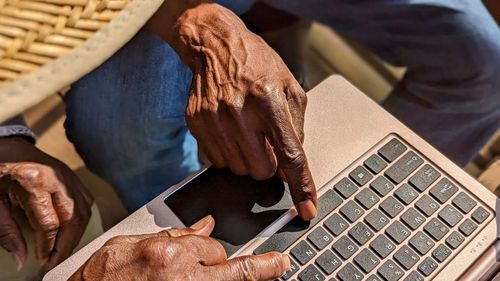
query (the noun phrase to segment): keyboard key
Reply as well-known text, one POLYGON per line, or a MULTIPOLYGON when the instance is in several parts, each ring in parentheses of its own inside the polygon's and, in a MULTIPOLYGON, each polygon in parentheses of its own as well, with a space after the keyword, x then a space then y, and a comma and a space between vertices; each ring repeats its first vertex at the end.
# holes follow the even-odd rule
POLYGON ((325 248, 332 240, 333 238, 320 226, 314 230, 307 236, 308 240, 318 249, 321 250, 325 248))
POLYGON ((437 199, 440 203, 444 203, 448 201, 458 190, 458 188, 447 179, 443 178, 436 184, 431 188, 430 193, 433 197, 437 199))
POLYGON ((429 196, 428 195, 424 195, 416 202, 415 206, 424 214, 428 217, 435 213, 439 208, 439 204, 429 196))
POLYGON ((299 269, 299 266, 295 263, 293 259, 290 258, 290 270, 286 272, 280 277, 284 280, 287 280, 291 278, 299 269))
POLYGON ((446 205, 438 214, 439 218, 441 218, 445 223, 451 227, 455 226, 456 225, 463 219, 463 215, 455 208, 450 205, 446 205))
POLYGON ((460 192, 453 200, 453 204, 458 208, 464 213, 467 214, 478 204, 464 192, 460 192))
POLYGON ((293 257, 297 259, 298 262, 302 265, 306 264, 309 261, 316 255, 316 251, 305 241, 301 241, 291 249, 290 252, 293 257))
POLYGON ((466 236, 470 236, 477 228, 477 226, 472 220, 468 219, 466 219, 459 227, 460 232, 466 236))
POLYGON ((432 218, 430 222, 425 225, 424 228, 425 232, 431 236, 434 240, 438 241, 444 237, 448 232, 449 230, 445 225, 445 224, 435 218, 432 218))
POLYGON ((350 178, 360 186, 362 186, 369 182, 373 177, 370 172, 367 171, 364 167, 360 166, 358 166, 349 174, 350 178))
POLYGON ((358 190, 358 188, 352 181, 347 178, 342 178, 338 183, 334 185, 334 189, 345 198, 348 198, 358 190))
POLYGON ((324 226, 332 233, 336 236, 339 236, 342 232, 346 230, 349 225, 348 222, 343 219, 339 214, 335 213, 326 220, 324 222, 324 226))
POLYGON ((413 230, 415 230, 426 221, 425 217, 419 212, 412 207, 409 208, 409 209, 404 212, 401 216, 401 220, 413 230))
POLYGON ((372 275, 365 280, 367 281, 383 281, 376 275, 374 274, 372 275))
POLYGON ((403 157, 398 160, 390 167, 385 171, 385 175, 394 182, 399 184, 405 179, 414 171, 423 164, 423 160, 417 155, 412 151, 410 151, 403 156, 403 157))
POLYGON ((336 194, 333 190, 327 190, 320 198, 319 196, 318 202, 317 215, 311 222, 311 226, 313 226, 317 224, 317 223, 328 215, 334 210, 340 206, 343 202, 343 201, 340 196, 336 194))
POLYGON ((364 249, 359 253, 358 253, 354 259, 354 260, 361 269, 366 273, 368 273, 374 269, 380 262, 380 260, 368 249, 364 249))
POLYGON ((387 260, 382 266, 378 268, 378 272, 385 280, 390 281, 395 281, 399 280, 404 276, 404 272, 394 261, 390 260, 387 260))
POLYGON ((364 223, 360 222, 359 222, 349 230, 349 234, 359 245, 363 245, 374 236, 374 234, 364 223))
POLYGON ((424 277, 421 276, 418 272, 414 271, 413 271, 402 281, 424 281, 424 277))
POLYGON ((364 211, 358 204, 351 200, 352 201, 347 202, 344 206, 340 208, 340 211, 351 223, 354 222, 361 217, 364 213, 364 211))
POLYGON ((391 237, 396 243, 400 244, 409 237, 410 233, 410 232, 403 224, 398 221, 394 221, 385 231, 387 235, 391 237))
POLYGON ((430 165, 426 164, 409 179, 409 183, 413 186, 419 191, 422 192, 424 191, 442 175, 430 165))
POLYGON ((396 251, 394 255, 394 259, 405 269, 408 270, 412 268, 420 259, 420 258, 412 249, 405 245, 404 246, 397 251, 396 251))
POLYGON ((383 176, 380 176, 375 179, 375 180, 371 182, 370 187, 376 191, 382 197, 388 194, 394 187, 394 185, 388 180, 383 176))
POLYGON ((366 160, 364 162, 365 167, 366 167, 372 172, 375 174, 380 173, 386 166, 387 168, 387 163, 379 156, 375 154, 374 154, 371 156, 366 160))
POLYGON ((389 220, 379 209, 374 209, 364 218, 365 222, 369 224, 371 227, 377 231, 379 231, 388 224, 389 220))
POLYGON ((427 276, 431 275, 438 265, 432 258, 427 257, 418 267, 419 271, 425 276, 427 276))
POLYGON ((383 158, 389 162, 391 162, 398 158, 399 156, 407 150, 407 147, 398 140, 396 139, 392 139, 379 150, 378 152, 383 158))
POLYGON ((358 249, 358 248, 351 239, 344 235, 338 239, 337 240, 333 245, 332 247, 334 251, 338 254, 345 260, 351 257, 358 249))
POLYGON ((445 243, 453 249, 457 249, 465 240, 465 239, 461 234, 456 231, 453 231, 447 238, 445 243))
POLYGON ((478 207, 471 215, 471 216, 476 222, 480 224, 484 222, 490 215, 488 211, 482 207, 478 207))
POLYGON ((399 201, 392 196, 388 196, 380 205, 380 207, 389 217, 394 218, 402 211, 404 207, 403 206, 399 201))
POLYGON ((408 205, 414 201, 418 196, 418 192, 412 187, 408 184, 407 183, 403 183, 394 193, 396 197, 400 200, 406 205, 408 205))
POLYGON ((452 253, 450 249, 446 246, 442 244, 441 244, 432 252, 432 256, 439 262, 441 263, 447 259, 451 254, 452 253))
POLYGON ((422 255, 424 255, 428 252, 433 248, 435 244, 434 243, 429 237, 419 230, 409 241, 409 243, 416 251, 422 255))
POLYGON ((327 275, 332 274, 342 263, 342 262, 332 251, 328 250, 327 250, 318 257, 315 262, 327 275))
POLYGON ((300 273, 299 273, 298 277, 300 281, 321 281, 325 280, 325 276, 312 264, 308 266, 300 273))
POLYGON ((363 188, 356 196, 356 201, 360 203, 365 209, 369 209, 373 207, 376 203, 378 203, 380 199, 379 198, 370 188, 363 188))
POLYGON ((254 250, 254 254, 261 254, 273 251, 283 252, 288 248, 327 215, 331 213, 335 209, 343 202, 339 195, 337 195, 333 190, 329 190, 319 197, 318 202, 317 216, 309 222, 304 221, 297 216, 284 226, 276 233, 274 234, 257 248, 254 250))
POLYGON ((337 276, 340 280, 345 281, 357 281, 362 280, 364 276, 363 275, 355 266, 350 263, 347 263, 342 269, 341 268, 337 274, 337 276))
POLYGON ((384 235, 378 235, 370 244, 370 246, 373 251, 382 258, 386 258, 395 248, 395 245, 384 235))

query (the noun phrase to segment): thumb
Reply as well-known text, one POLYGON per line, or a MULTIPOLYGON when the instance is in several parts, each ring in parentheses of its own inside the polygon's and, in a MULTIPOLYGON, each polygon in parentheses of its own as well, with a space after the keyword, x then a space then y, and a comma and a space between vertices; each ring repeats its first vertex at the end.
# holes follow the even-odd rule
POLYGON ((166 234, 170 237, 177 237, 181 236, 190 235, 209 236, 212 232, 215 226, 215 221, 213 217, 209 215, 200 220, 191 226, 186 228, 173 228, 165 230, 159 233, 166 234))
POLYGON ((25 241, 17 224, 12 217, 10 209, 9 204, 5 196, 0 196, 0 247, 5 249, 8 253, 9 252, 17 266, 17 269, 20 270, 26 261, 27 257, 27 249, 25 241))

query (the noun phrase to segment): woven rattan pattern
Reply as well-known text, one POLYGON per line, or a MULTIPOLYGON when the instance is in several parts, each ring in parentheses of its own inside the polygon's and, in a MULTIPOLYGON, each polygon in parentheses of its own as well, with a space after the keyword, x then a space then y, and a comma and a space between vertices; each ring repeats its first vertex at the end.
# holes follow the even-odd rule
POLYGON ((131 0, 0 0, 0 87, 6 86, 21 75, 29 73, 80 45, 97 31, 109 23, 131 0))

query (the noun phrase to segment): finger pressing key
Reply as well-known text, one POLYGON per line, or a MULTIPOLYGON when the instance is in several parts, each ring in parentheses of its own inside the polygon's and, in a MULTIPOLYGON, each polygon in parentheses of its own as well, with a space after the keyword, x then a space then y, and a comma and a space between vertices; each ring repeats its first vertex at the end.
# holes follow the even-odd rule
POLYGON ((273 145, 278 161, 278 166, 282 171, 290 187, 290 191, 294 202, 300 217, 305 220, 312 220, 316 215, 317 196, 315 185, 310 171, 308 166, 307 159, 300 140, 296 133, 292 124, 290 114, 287 106, 278 106, 274 106, 271 116, 273 125, 270 129, 270 139, 273 145))

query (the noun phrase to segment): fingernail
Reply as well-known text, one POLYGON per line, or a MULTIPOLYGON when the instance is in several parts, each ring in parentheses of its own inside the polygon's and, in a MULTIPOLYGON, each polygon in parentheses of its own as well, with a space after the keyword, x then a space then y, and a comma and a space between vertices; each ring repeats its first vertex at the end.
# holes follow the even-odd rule
POLYGON ((303 220, 310 220, 316 217, 317 211, 316 207, 312 201, 310 200, 307 200, 300 202, 297 204, 297 208, 300 216, 303 220))
POLYGON ((288 256, 289 255, 283 254, 282 253, 281 257, 284 267, 285 268, 286 268, 285 272, 289 271, 291 269, 291 265, 290 260, 288 256))
POLYGON ((213 217, 210 215, 208 215, 191 226, 190 228, 198 231, 204 229, 209 224, 213 221, 213 217))
POLYGON ((21 257, 16 253, 10 253, 17 267, 17 271, 20 271, 22 268, 24 263, 21 257))

